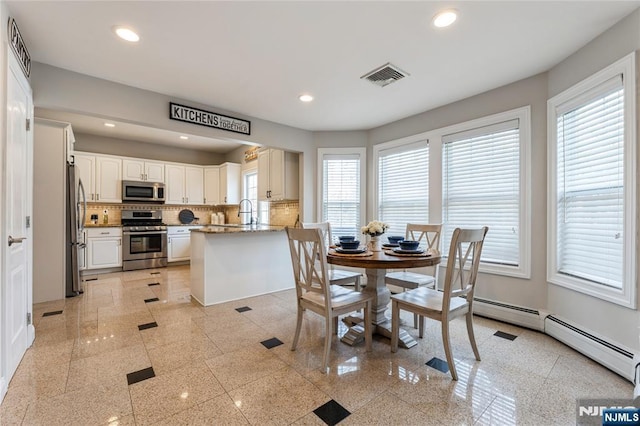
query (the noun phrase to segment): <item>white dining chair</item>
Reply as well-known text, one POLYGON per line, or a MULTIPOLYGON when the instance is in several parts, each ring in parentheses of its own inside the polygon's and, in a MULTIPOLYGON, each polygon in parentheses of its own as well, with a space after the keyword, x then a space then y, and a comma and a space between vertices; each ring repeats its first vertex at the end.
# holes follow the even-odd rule
MULTIPOLYGON (((420 287, 436 288, 438 273, 438 265, 431 267, 432 275, 418 273, 406 270, 390 272, 385 275, 385 284, 401 287, 403 291, 420 287)), ((406 225, 405 239, 418 241, 422 242, 420 246, 426 250, 439 250, 440 241, 440 237, 442 226, 441 224, 410 224, 406 225)), ((417 328, 417 315, 414 315, 414 328, 417 328)))
POLYGON ((473 332, 473 300, 479 264, 484 240, 488 230, 487 226, 480 229, 455 229, 452 236, 447 263, 443 292, 425 287, 421 287, 391 296, 392 308, 392 323, 391 352, 397 352, 399 336, 400 316, 401 309, 419 315, 419 338, 424 336, 424 316, 441 322, 443 344, 448 365, 453 381, 458 379, 450 342, 449 323, 452 319, 465 315, 468 335, 476 360, 480 361, 480 357, 473 332))
MULTIPOLYGON (((329 265, 329 280, 332 285, 354 285, 356 291, 361 291, 361 281, 362 273, 336 268, 332 265, 329 265)), ((306 222, 308 223, 302 223, 302 228, 309 229, 317 229, 321 230, 324 241, 327 248, 333 243, 332 236, 331 226, 329 222, 324 222, 312 223, 306 222)))
POLYGON ((325 318, 325 339, 322 363, 322 372, 326 374, 333 335, 337 330, 338 316, 364 309, 364 322, 366 351, 371 351, 372 340, 371 306, 373 299, 373 294, 351 290, 338 285, 330 285, 328 278, 328 264, 325 255, 318 259, 317 253, 325 253, 324 238, 319 229, 304 229, 287 227, 286 230, 291 254, 296 293, 297 307, 297 318, 296 329, 291 348, 292 351, 296 349, 302 326, 303 316, 306 311, 311 311, 325 318))

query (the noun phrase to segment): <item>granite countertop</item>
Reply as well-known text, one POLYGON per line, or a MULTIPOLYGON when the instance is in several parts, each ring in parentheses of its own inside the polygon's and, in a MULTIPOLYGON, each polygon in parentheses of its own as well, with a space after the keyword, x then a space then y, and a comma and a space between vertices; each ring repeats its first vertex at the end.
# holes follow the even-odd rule
POLYGON ((285 226, 263 225, 209 225, 202 228, 196 229, 191 230, 191 232, 198 232, 210 234, 222 234, 237 233, 260 232, 279 232, 284 230, 285 226))
POLYGON ((93 224, 89 223, 84 225, 85 228, 97 228, 116 227, 122 227, 122 225, 120 224, 93 224))

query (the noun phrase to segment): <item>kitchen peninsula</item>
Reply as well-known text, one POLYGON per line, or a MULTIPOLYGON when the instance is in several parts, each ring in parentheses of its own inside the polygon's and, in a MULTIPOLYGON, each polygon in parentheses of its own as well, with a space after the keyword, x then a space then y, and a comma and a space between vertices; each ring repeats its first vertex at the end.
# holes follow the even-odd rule
POLYGON ((283 226, 255 225, 220 225, 191 230, 191 296, 202 305, 207 306, 248 297, 294 288, 290 254, 286 233, 283 226))

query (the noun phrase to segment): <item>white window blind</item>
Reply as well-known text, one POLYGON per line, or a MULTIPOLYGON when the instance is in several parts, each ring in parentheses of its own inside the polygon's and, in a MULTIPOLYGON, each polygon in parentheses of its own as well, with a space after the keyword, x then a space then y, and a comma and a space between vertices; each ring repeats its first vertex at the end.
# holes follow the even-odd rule
POLYGON ((458 133, 443 136, 443 247, 449 247, 453 230, 458 227, 479 228, 487 225, 489 229, 483 247, 482 262, 502 265, 519 266, 520 258, 520 137, 519 120, 515 119, 458 133))
POLYGON ((378 159, 378 214, 377 219, 388 224, 387 235, 405 235, 406 223, 428 223, 429 189, 429 152, 428 141, 420 142, 380 151, 378 159))
POLYGON ((557 128, 557 252, 558 272, 621 290, 623 280, 624 234, 624 92, 620 75, 582 96, 578 103, 558 107, 557 128))
POLYGON ((360 166, 361 160, 359 155, 343 155, 339 154, 333 155, 323 155, 323 168, 322 221, 330 222, 334 239, 342 235, 359 235, 361 210, 361 184, 360 179, 361 173, 360 166))

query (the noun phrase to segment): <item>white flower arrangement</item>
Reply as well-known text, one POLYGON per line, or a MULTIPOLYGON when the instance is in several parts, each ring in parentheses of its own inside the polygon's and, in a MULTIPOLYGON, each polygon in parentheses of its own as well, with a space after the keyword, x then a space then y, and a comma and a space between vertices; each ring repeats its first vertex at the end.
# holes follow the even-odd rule
POLYGON ((369 222, 367 226, 361 228, 361 233, 364 234, 375 237, 381 235, 388 229, 389 225, 385 223, 380 221, 376 220, 369 222))

